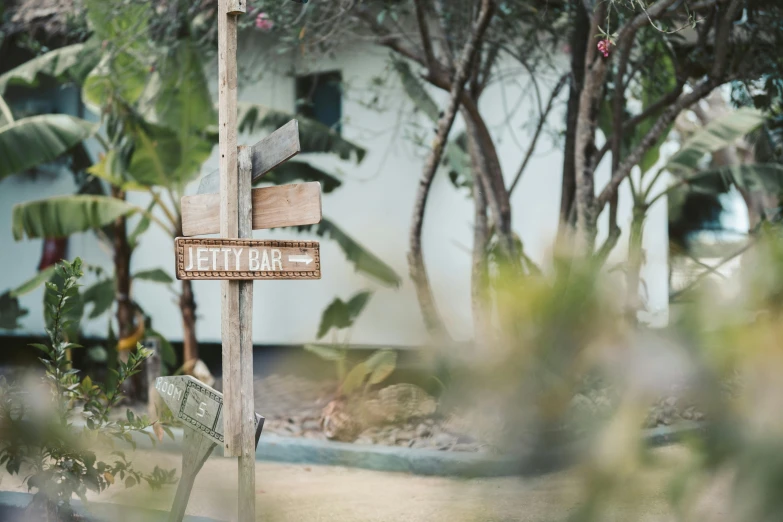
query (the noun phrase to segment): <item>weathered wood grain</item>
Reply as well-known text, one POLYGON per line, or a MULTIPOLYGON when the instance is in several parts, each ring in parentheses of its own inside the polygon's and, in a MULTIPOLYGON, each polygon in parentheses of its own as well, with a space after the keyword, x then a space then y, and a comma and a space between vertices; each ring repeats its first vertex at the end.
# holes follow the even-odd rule
MULTIPOLYGON (((224 444, 223 419, 224 395, 190 376, 175 376, 159 377, 155 382, 155 389, 162 400, 172 412, 189 430, 196 431, 213 442, 220 445, 224 444)), ((253 418, 254 434, 254 447, 256 447, 264 424, 264 417, 256 413, 253 418)))
MULTIPOLYGON (((253 189, 251 194, 252 204, 252 230, 313 224, 319 223, 322 217, 321 188, 319 182, 307 182, 307 183, 283 185, 253 189)), ((215 193, 181 197, 182 232, 184 237, 220 233, 220 196, 215 193)))
POLYGON ((291 120, 283 126, 278 129, 252 146, 252 161, 253 165, 252 178, 253 184, 266 173, 299 153, 301 149, 299 137, 298 120, 291 120))
MULTIPOLYGON (((231 14, 231 9, 236 7, 235 0, 218 0, 218 91, 219 133, 220 207, 219 230, 222 237, 235 238, 238 234, 238 176, 237 153, 237 90, 238 84, 237 61, 237 17, 231 14)), ((235 388, 238 384, 238 368, 231 366, 239 363, 234 354, 238 353, 238 326, 235 322, 239 312, 239 289, 238 284, 225 281, 221 284, 221 313, 223 364, 223 377, 225 400, 229 403, 235 403, 239 398, 238 392, 235 388)), ((223 416, 225 425, 224 442, 224 456, 239 456, 240 419, 232 417, 232 411, 226 411, 223 416)))
MULTIPOLYGON (((255 521, 255 467, 254 412, 252 318, 253 314, 253 281, 238 281, 239 289, 239 314, 238 318, 239 338, 239 350, 237 354, 239 371, 239 401, 235 418, 239 418, 241 435, 240 444, 241 452, 238 462, 239 494, 239 520, 255 521)), ((240 147, 238 153, 239 175, 239 215, 238 230, 240 238, 252 238, 252 216, 251 187, 252 166, 251 151, 246 147, 240 147)))
POLYGON ((226 8, 226 14, 234 15, 246 13, 246 0, 228 0, 228 4, 226 8))
MULTIPOLYGON (((301 149, 297 120, 292 120, 252 146, 252 173, 252 182, 254 183, 268 172, 299 153, 301 149)), ((219 169, 205 176, 200 181, 197 194, 205 194, 216 193, 219 189, 219 169)))
POLYGON ((319 242, 305 241, 279 241, 247 239, 199 238, 175 238, 175 274, 178 279, 205 280, 300 279, 321 279, 319 242))
POLYGON ((196 476, 217 444, 211 440, 202 436, 193 430, 185 430, 183 441, 183 450, 181 475, 170 513, 167 522, 182 522, 196 476))

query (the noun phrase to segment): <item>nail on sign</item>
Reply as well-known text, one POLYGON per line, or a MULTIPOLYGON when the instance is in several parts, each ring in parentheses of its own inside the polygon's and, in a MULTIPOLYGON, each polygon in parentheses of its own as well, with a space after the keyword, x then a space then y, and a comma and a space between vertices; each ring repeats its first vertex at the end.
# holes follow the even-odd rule
MULTIPOLYGON (((223 404, 223 395, 190 376, 175 376, 173 377, 160 377, 156 379, 155 388, 171 411, 188 427, 200 433, 220 445, 224 445, 223 404)), ((257 445, 265 418, 255 413, 256 432, 255 436, 257 445)))
POLYGON ((270 241, 247 239, 207 239, 177 238, 175 242, 176 262, 176 278, 181 279, 230 279, 241 280, 264 279, 321 279, 319 242, 287 241, 270 241))

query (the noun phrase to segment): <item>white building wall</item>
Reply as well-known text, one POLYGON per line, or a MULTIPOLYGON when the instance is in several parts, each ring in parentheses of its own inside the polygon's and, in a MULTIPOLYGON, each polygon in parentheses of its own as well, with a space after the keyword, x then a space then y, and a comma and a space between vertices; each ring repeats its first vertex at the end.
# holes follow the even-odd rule
MULTIPOLYGON (((363 288, 375 289, 375 295, 350 336, 353 343, 404 345, 424 342, 426 337, 412 285, 407 278, 407 239, 414 198, 425 152, 406 138, 405 124, 400 122, 400 111, 408 115, 409 102, 400 89, 387 86, 380 102, 390 110, 380 113, 362 104, 373 95, 367 88, 371 77, 385 74, 387 51, 368 47, 355 48, 309 66, 322 70, 341 70, 347 90, 343 103, 343 136, 367 148, 368 155, 359 167, 329 158, 313 158, 322 166, 340 166, 344 186, 323 198, 323 213, 396 270, 404 279, 401 289, 387 289, 356 273, 333 241, 321 241, 322 280, 314 282, 272 281, 255 283, 253 338, 256 343, 300 343, 314 340, 322 311, 334 297, 347 298, 363 288)), ((433 185, 427 210, 423 235, 424 254, 438 304, 455 338, 470 338, 470 276, 473 204, 462 192, 455 190, 445 175, 439 174, 433 185)), ((563 150, 544 135, 512 199, 513 224, 531 258, 545 264, 557 226, 563 150)), ((13 243, 10 227, 11 206, 17 202, 73 192, 70 176, 40 183, 11 177, 0 184, 0 244, 9 246, 0 250, 0 289, 12 287, 34 274, 41 250, 41 240, 13 243)), ((509 125, 506 107, 514 107, 522 95, 524 76, 518 76, 500 85, 492 85, 482 98, 481 108, 498 140, 498 150, 508 184, 524 153, 516 141, 526 147, 534 116, 528 97, 517 109, 509 125)), ((666 238, 666 206, 663 202, 654 209, 647 224, 645 243, 649 260, 643 271, 650 290, 651 308, 665 311, 667 299, 666 238)), ((260 83, 241 82, 240 100, 265 104, 288 112, 294 109, 294 81, 279 64, 274 69, 260 61, 255 68, 264 72, 260 83)), ((182 339, 179 312, 173 295, 161 285, 138 281, 133 290, 134 296, 153 318, 153 327, 171 339, 182 339)), ((197 281, 194 285, 198 307, 197 335, 201 341, 220 341, 219 282, 197 281)), ((173 274, 174 257, 171 239, 153 226, 145 235, 132 260, 133 271, 162 266, 173 274)), ((70 255, 111 268, 110 254, 101 251, 91 233, 72 236, 70 255)), ((25 333, 42 333, 41 293, 25 296, 21 303, 32 311, 23 321, 25 333)), ((254 237, 288 239, 306 238, 290 230, 254 231, 254 237)), ((257 59, 254 50, 264 42, 255 36, 240 47, 246 64, 257 59)), ((105 335, 107 317, 88 323, 87 333, 105 335)), ((627 229, 630 213, 628 205, 621 205, 621 226, 627 229)), ((217 168, 216 152, 204 167, 204 174, 217 168)), ((563 122, 563 106, 550 120, 555 126, 563 122)), ((239 143, 253 144, 258 136, 242 136, 239 143)), ((144 206, 146 198, 136 195, 130 199, 144 206)), ((445 104, 444 93, 432 93, 445 104)), ((421 123, 428 130, 433 126, 422 118, 421 123)), ((189 188, 189 193, 196 192, 196 181, 189 188)), ((599 183, 608 176, 599 172, 599 183)), ((458 120, 455 131, 463 126, 458 120)))

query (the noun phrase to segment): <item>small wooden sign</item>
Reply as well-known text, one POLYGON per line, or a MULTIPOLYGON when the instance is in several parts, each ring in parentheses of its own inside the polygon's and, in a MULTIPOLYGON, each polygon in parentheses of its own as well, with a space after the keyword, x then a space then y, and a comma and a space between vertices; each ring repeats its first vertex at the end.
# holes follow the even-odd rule
MULTIPOLYGON (((251 151, 252 162, 251 173, 251 182, 254 183, 266 173, 298 154, 301 150, 297 120, 292 120, 252 146, 251 151)), ((207 194, 219 192, 219 170, 215 170, 201 179, 197 192, 199 194, 207 194)))
MULTIPOLYGON (((314 224, 319 223, 322 217, 321 198, 321 188, 319 182, 308 182, 306 183, 292 184, 252 189, 251 196, 253 230, 314 224)), ((182 226, 182 235, 189 236, 220 233, 220 197, 218 193, 187 196, 181 197, 182 226)))
POLYGON ((298 279, 321 279, 319 242, 305 241, 277 241, 246 239, 200 238, 176 238, 175 242, 176 264, 175 271, 177 279, 206 280, 298 279))
MULTIPOLYGON (((157 377, 155 384, 155 389, 169 408, 186 426, 205 437, 222 446, 224 442, 224 428, 222 412, 223 408, 223 395, 190 376, 157 377)), ((255 413, 255 442, 257 446, 265 418, 255 413)))

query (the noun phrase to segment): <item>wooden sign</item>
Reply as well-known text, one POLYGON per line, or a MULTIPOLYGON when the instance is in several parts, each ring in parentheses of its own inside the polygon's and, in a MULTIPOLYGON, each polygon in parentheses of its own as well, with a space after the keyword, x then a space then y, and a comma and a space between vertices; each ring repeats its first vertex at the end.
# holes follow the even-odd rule
MULTIPOLYGON (((223 397, 221 393, 190 376, 157 377, 155 384, 155 389, 172 412, 188 427, 217 444, 224 445, 223 404, 223 397)), ((264 417, 255 413, 255 442, 257 446, 264 422, 264 417)))
MULTIPOLYGON (((255 182, 268 172, 299 153, 301 149, 298 130, 298 120, 292 120, 286 124, 258 142, 251 147, 252 170, 251 183, 255 182)), ((197 192, 199 194, 209 194, 219 191, 219 170, 215 170, 201 179, 197 192)))
MULTIPOLYGON (((319 223, 322 217, 321 196, 321 187, 319 182, 302 183, 259 188, 251 190, 252 220, 252 230, 315 224, 319 223)), ((187 237, 199 235, 220 233, 220 195, 215 193, 181 197, 182 227, 182 234, 187 237)))
POLYGON ((319 242, 305 241, 277 241, 246 239, 200 238, 176 238, 175 243, 176 264, 175 271, 177 279, 206 280, 300 279, 321 279, 319 242))

